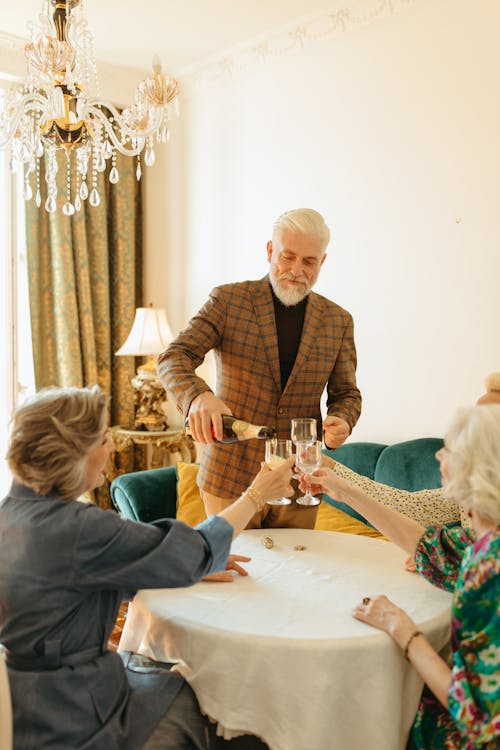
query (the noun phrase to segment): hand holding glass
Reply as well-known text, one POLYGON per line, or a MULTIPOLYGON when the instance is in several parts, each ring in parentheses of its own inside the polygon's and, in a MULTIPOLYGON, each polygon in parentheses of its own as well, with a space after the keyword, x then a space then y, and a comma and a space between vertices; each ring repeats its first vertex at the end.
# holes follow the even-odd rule
POLYGON ((322 444, 319 440, 312 443, 297 443, 296 466, 305 475, 306 487, 306 493, 301 497, 297 498, 296 503, 303 505, 312 506, 320 504, 320 500, 312 495, 310 491, 310 475, 321 466, 322 460, 322 444))
MULTIPOLYGON (((278 467, 292 455, 292 442, 289 440, 272 439, 266 441, 265 448, 265 463, 271 470, 278 467)), ((291 499, 284 497, 266 501, 271 505, 287 505, 291 503, 291 499)))

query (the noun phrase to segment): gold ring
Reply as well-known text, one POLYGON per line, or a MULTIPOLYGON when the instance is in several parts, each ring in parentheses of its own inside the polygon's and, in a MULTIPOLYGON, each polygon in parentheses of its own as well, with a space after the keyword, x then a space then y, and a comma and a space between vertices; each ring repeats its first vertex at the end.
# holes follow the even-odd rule
POLYGON ((362 600, 362 604, 364 605, 368 605, 370 603, 371 599, 370 597, 364 597, 362 600))

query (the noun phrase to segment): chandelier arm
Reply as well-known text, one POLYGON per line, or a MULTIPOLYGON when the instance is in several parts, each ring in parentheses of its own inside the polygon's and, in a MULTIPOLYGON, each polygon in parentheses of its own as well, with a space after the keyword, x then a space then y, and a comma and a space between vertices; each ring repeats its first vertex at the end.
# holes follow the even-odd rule
POLYGON ((155 134, 161 122, 162 116, 162 109, 158 107, 150 107, 154 114, 151 125, 146 129, 139 131, 133 129, 128 126, 120 113, 111 103, 100 100, 95 100, 86 104, 87 111, 94 116, 98 117, 99 121, 106 125, 110 123, 100 108, 102 107, 110 111, 114 119, 119 125, 121 131, 132 138, 139 138, 144 139, 155 134))
POLYGON ((137 142, 135 148, 133 145, 127 146, 118 138, 113 127, 100 109, 91 105, 87 105, 87 114, 90 115, 102 125, 111 143, 118 151, 127 156, 136 156, 141 153, 144 145, 142 137, 134 136, 137 142))
POLYGON ((25 94, 17 107, 15 112, 10 121, 9 132, 0 130, 0 149, 3 149, 9 145, 16 136, 21 119, 28 111, 38 111, 43 116, 50 104, 46 97, 38 93, 33 93, 29 94, 25 94))

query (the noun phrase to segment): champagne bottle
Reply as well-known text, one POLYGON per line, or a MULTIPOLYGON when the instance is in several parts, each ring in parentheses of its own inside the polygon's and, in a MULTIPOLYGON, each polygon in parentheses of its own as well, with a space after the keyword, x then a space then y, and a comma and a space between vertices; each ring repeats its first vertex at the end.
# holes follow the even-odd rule
MULTIPOLYGON (((256 438, 257 439, 271 439, 276 437, 276 432, 275 428, 260 425, 255 425, 230 415, 222 414, 223 432, 223 436, 222 440, 216 442, 229 443, 256 438)), ((185 428, 186 434, 190 435, 189 418, 185 420, 185 428)), ((214 431, 212 425, 212 435, 215 439, 214 431)))

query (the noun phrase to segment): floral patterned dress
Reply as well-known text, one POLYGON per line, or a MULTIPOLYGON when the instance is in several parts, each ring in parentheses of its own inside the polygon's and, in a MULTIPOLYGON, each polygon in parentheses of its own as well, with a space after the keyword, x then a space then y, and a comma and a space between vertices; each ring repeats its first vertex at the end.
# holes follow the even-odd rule
POLYGON ((427 688, 424 689, 408 744, 408 750, 500 750, 500 530, 493 530, 475 541, 471 531, 459 527, 449 528, 430 528, 423 534, 418 546, 415 559, 419 572, 436 586, 453 592, 451 631, 452 659, 452 680, 449 692, 449 707, 448 712, 427 688))

